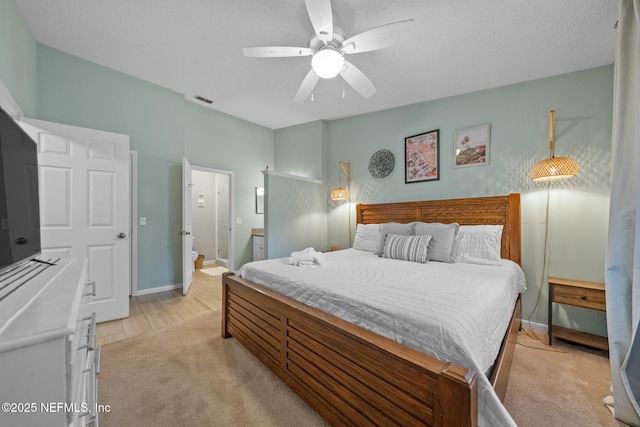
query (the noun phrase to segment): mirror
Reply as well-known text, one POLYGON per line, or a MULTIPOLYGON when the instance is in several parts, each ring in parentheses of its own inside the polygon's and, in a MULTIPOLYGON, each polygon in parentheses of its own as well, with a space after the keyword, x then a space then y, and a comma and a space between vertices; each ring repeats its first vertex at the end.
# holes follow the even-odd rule
POLYGON ((264 214, 264 188, 260 187, 256 187, 255 194, 256 192, 256 213, 259 214, 264 214))

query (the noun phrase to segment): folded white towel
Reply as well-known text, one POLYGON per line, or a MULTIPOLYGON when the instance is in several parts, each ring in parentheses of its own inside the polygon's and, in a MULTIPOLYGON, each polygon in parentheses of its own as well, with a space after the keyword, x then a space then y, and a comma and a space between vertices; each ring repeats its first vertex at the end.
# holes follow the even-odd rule
POLYGON ((323 253, 317 252, 311 247, 310 247, 300 251, 292 252, 289 260, 289 264, 298 266, 307 265, 317 265, 322 266, 325 262, 323 253))

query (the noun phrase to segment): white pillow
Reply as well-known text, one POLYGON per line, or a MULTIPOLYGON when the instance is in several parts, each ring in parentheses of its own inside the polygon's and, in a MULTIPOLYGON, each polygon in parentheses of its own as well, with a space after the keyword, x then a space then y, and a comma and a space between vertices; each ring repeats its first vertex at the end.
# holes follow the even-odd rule
POLYGON ((415 236, 411 235, 406 235, 388 234, 386 238, 382 256, 387 258, 410 261, 422 263, 426 263, 428 259, 428 246, 432 236, 426 235, 415 236))
POLYGON ((353 249, 356 249, 371 252, 375 252, 377 251, 380 239, 380 224, 363 224, 359 223, 357 226, 353 245, 353 249))
POLYGON ((434 223, 414 222, 414 235, 432 235, 429 245, 429 254, 428 256, 430 261, 437 261, 450 263, 453 262, 452 252, 455 240, 459 227, 457 223, 444 224, 440 223, 434 223))
POLYGON ((478 225, 476 226, 460 226, 457 235, 454 246, 454 262, 489 265, 502 265, 501 254, 501 241, 503 225, 478 225))
POLYGON ((414 224, 412 223, 406 224, 394 222, 380 224, 380 237, 376 252, 375 252, 377 256, 382 256, 385 244, 385 240, 388 234, 407 235, 414 235, 414 224))

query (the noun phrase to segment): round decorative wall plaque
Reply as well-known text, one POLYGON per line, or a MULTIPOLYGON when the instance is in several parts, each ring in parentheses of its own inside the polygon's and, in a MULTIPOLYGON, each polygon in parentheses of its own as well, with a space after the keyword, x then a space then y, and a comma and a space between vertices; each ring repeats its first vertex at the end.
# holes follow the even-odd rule
POLYGON ((382 149, 377 151, 372 155, 370 159, 368 168, 370 173, 373 178, 379 179, 387 177, 394 169, 395 159, 394 154, 390 150, 382 149))

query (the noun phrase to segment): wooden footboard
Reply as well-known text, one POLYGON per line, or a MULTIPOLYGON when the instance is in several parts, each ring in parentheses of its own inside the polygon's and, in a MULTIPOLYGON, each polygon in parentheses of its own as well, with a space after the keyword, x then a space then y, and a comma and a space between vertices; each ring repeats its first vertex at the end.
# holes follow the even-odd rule
POLYGON ((223 274, 223 298, 222 337, 233 336, 259 359, 333 426, 400 426, 417 425, 440 426, 477 426, 477 387, 475 373, 465 368, 435 359, 371 332, 229 273, 223 274))

